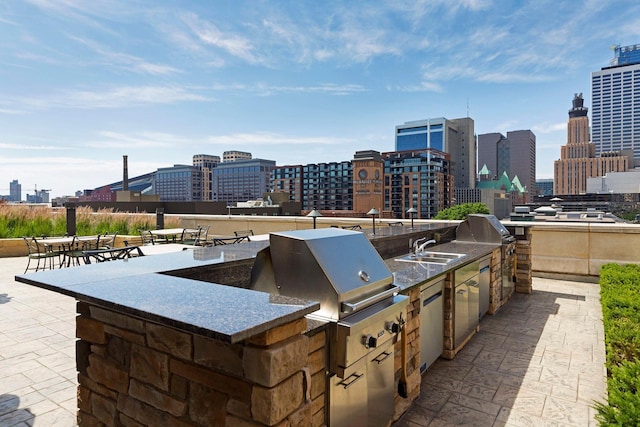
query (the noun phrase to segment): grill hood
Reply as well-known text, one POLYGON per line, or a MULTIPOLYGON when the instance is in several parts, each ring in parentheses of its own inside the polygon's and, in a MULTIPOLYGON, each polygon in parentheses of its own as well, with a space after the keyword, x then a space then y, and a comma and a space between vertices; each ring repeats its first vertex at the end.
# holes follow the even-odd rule
POLYGON ((314 314, 332 320, 338 320, 352 313, 377 302, 380 298, 392 295, 398 288, 393 286, 393 276, 381 257, 362 232, 332 228, 270 233, 270 246, 258 253, 252 271, 250 288, 270 293, 318 301, 321 309, 314 314))
POLYGON ((484 214, 469 214, 464 222, 459 224, 456 230, 456 240, 461 241, 487 243, 502 243, 512 238, 509 232, 506 228, 494 215, 484 214))

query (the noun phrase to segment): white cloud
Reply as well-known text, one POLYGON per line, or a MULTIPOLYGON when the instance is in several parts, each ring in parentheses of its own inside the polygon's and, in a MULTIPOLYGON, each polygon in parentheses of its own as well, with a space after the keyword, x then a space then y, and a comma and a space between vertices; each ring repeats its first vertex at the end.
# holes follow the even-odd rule
POLYGON ((8 103, 17 105, 23 108, 39 109, 44 110, 55 108, 92 109, 133 107, 151 104, 170 104, 179 102, 198 101, 196 102, 210 101, 211 99, 186 87, 174 86, 122 86, 102 91, 74 90, 63 93, 40 96, 36 98, 7 98, 8 103))
POLYGON ((208 46, 216 47, 226 52, 235 57, 240 58, 250 63, 258 63, 262 60, 255 54, 255 48, 249 39, 235 34, 224 33, 214 24, 198 17, 195 13, 187 13, 182 15, 181 19, 195 35, 199 41, 208 46))
POLYGON ((388 87, 388 89, 394 89, 401 92, 431 92, 440 93, 444 92, 442 85, 434 82, 423 81, 418 85, 408 86, 404 86, 388 87))
POLYGON ((178 73, 182 71, 170 66, 152 63, 133 55, 119 52, 115 52, 98 43, 91 40, 69 35, 69 38, 91 49, 103 59, 102 62, 105 65, 128 70, 134 72, 155 75, 164 75, 178 73))
POLYGON ((331 136, 327 137, 321 136, 299 136, 287 135, 271 132, 255 132, 253 133, 240 133, 225 135, 216 135, 207 137, 206 141, 212 144, 221 145, 243 145, 247 144, 254 145, 258 144, 263 145, 281 145, 285 144, 300 145, 330 145, 351 143, 355 141, 350 138, 339 138, 331 136))
POLYGON ((558 122, 560 123, 546 123, 535 125, 531 128, 534 133, 546 134, 551 133, 563 131, 567 131, 567 123, 558 122))
POLYGON ((264 84, 260 83, 251 85, 237 83, 219 84, 211 86, 214 91, 239 92, 243 92, 254 93, 261 96, 269 96, 284 93, 323 93, 331 95, 348 95, 367 91, 366 87, 356 84, 343 84, 325 83, 316 85, 300 86, 280 86, 264 84))

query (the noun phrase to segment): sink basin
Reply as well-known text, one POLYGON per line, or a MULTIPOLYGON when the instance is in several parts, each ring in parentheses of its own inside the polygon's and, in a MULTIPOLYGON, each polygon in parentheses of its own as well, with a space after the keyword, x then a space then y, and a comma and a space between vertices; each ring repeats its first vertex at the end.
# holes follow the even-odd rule
POLYGON ((417 254, 412 253, 396 259, 398 261, 411 262, 428 263, 441 264, 445 264, 445 265, 462 257, 466 254, 451 253, 439 252, 428 251, 424 251, 417 254))

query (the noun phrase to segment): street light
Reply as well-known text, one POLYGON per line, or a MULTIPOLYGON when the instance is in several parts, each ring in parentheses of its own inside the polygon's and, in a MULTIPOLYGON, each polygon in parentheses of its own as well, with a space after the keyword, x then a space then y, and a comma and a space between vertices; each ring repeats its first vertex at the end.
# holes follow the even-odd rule
POLYGON ((413 230, 414 226, 414 218, 415 214, 419 211, 413 207, 412 207, 406 211, 406 212, 410 214, 411 220, 411 227, 413 230))
POLYGON ((305 216, 310 217, 314 218, 313 219, 313 228, 316 229, 316 221, 317 217, 319 217, 324 216, 316 209, 314 209, 305 216))
POLYGON ((373 235, 375 235, 375 216, 380 214, 380 211, 375 208, 372 208, 368 213, 367 211, 367 215, 371 215, 372 216, 373 224, 373 235))

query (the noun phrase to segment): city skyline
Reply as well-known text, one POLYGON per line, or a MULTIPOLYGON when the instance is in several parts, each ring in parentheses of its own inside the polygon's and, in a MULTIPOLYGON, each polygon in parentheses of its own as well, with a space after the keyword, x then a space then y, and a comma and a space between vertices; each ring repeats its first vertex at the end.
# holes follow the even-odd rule
POLYGON ((608 65, 613 56, 610 46, 640 43, 640 5, 630 1, 599 2, 543 1, 519 3, 477 0, 371 3, 232 2, 223 3, 127 1, 68 1, 32 0, 0 3, 0 124, 1 194, 8 194, 9 183, 17 178, 24 194, 43 188, 50 189, 52 198, 122 180, 122 155, 128 155, 130 176, 137 176, 176 164, 191 164, 194 153, 219 155, 228 150, 246 151, 280 165, 350 161, 358 150, 393 151, 395 125, 435 117, 474 119, 476 134, 529 129, 537 136, 537 179, 553 178, 553 165, 566 141, 567 99, 579 91, 585 94, 585 106, 591 106, 590 73, 608 65))

